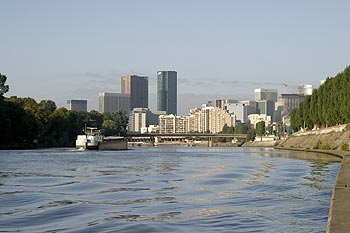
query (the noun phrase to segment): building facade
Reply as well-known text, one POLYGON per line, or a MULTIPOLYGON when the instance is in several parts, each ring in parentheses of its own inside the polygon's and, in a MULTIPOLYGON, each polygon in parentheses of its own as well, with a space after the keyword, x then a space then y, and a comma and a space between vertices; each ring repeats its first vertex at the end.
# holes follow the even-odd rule
POLYGON ((302 94, 283 94, 282 93, 281 98, 283 102, 283 116, 287 116, 286 117, 290 116, 291 112, 294 108, 298 108, 300 104, 303 100, 304 99, 304 95, 302 94))
POLYGON ((70 110, 83 111, 87 111, 87 100, 67 100, 67 109, 70 110))
POLYGON ((238 100, 228 99, 212 99, 214 100, 209 100, 207 106, 216 107, 223 109, 225 109, 225 105, 227 104, 231 104, 238 103, 238 100))
POLYGON ((176 115, 177 113, 177 72, 175 71, 158 71, 157 74, 157 110, 160 111, 166 111, 167 114, 172 114, 176 115))
POLYGON ((267 100, 271 100, 272 101, 277 102, 278 93, 277 89, 265 89, 259 88, 254 90, 255 94, 255 101, 267 100))
POLYGON ((158 125, 159 123, 159 116, 161 115, 165 115, 165 112, 162 112, 152 113, 149 109, 145 108, 135 108, 129 112, 129 114, 128 131, 133 132, 142 132, 142 129, 145 128, 149 127, 151 125, 158 125))
POLYGON ((125 111, 127 112, 129 111, 130 101, 130 96, 126 94, 114 93, 99 93, 99 111, 100 113, 109 112, 125 111))
POLYGON ((264 114, 270 116, 271 116, 272 121, 274 121, 275 107, 275 102, 271 100, 259 100, 261 101, 256 101, 257 114, 264 114))
POLYGON ((187 121, 186 116, 177 116, 173 114, 169 114, 171 115, 163 115, 159 116, 159 133, 171 133, 169 134, 176 133, 187 133, 187 121))
POLYGON ((121 78, 121 94, 125 94, 130 96, 130 103, 129 110, 131 110, 135 108, 148 108, 148 77, 144 76, 130 75, 126 75, 121 78))
POLYGON ((245 105, 247 108, 247 115, 254 114, 256 114, 257 113, 256 108, 256 101, 247 100, 245 101, 240 101, 240 103, 245 105))
POLYGON ((256 128, 256 124, 259 122, 263 121, 265 122, 265 126, 268 126, 272 121, 271 116, 269 116, 265 114, 251 114, 248 116, 250 124, 253 128, 256 128))
POLYGON ((312 95, 313 90, 313 86, 308 84, 303 84, 299 85, 298 89, 298 93, 300 94, 307 95, 312 95))
POLYGON ((186 117, 187 119, 187 132, 212 133, 216 133, 221 132, 225 124, 229 126, 235 126, 235 115, 231 114, 226 110, 217 107, 209 106, 204 104, 201 109, 196 108, 190 110, 190 114, 186 117))
POLYGON ((236 122, 237 121, 241 123, 247 123, 248 121, 247 106, 244 104, 238 103, 234 103, 236 104, 227 104, 226 103, 225 108, 230 114, 234 114, 236 118, 236 122))

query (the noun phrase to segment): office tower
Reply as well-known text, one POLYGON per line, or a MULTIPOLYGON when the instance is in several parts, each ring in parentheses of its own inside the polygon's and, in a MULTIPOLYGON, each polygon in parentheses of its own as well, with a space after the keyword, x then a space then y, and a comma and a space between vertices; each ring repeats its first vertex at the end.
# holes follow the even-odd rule
POLYGON ((128 112, 129 111, 130 101, 130 97, 128 94, 112 93, 99 93, 99 113, 110 112, 124 111, 128 112))
POLYGON ((266 89, 258 88, 260 89, 255 89, 255 101, 266 100, 271 100, 275 102, 277 102, 277 89, 266 89))
POLYGON ((67 100, 68 110, 85 111, 87 111, 87 100, 67 100))
POLYGON ((300 104, 303 100, 304 99, 304 95, 302 94, 283 94, 282 93, 281 98, 283 102, 283 116, 290 116, 291 111, 295 108, 298 108, 300 104))
POLYGON ((231 104, 238 103, 238 100, 228 99, 212 99, 214 100, 209 100, 208 102, 208 106, 217 107, 223 109, 224 109, 226 104, 231 104))
POLYGON ((245 105, 246 107, 247 105, 247 115, 254 114, 256 114, 257 113, 256 108, 256 102, 254 101, 247 100, 245 101, 240 101, 240 103, 245 105))
POLYGON ((245 104, 237 103, 233 103, 229 104, 225 104, 225 108, 230 114, 234 114, 236 117, 236 121, 238 121, 242 123, 247 123, 248 121, 247 107, 245 104))
POLYGON ((302 85, 299 85, 298 89, 298 93, 300 94, 307 95, 312 95, 313 89, 312 85, 304 84, 300 84, 302 85))
POLYGON ((276 122, 280 122, 282 121, 283 107, 283 100, 281 97, 278 102, 275 103, 275 108, 274 121, 276 122))
POLYGON ((275 106, 275 102, 271 100, 259 100, 261 101, 256 101, 257 110, 257 114, 264 114, 268 116, 271 116, 271 120, 274 121, 275 106))
POLYGON ((135 108, 148 108, 148 77, 144 76, 130 75, 126 75, 121 78, 121 92, 122 94, 126 94, 130 96, 130 103, 129 110, 131 110, 135 108))
POLYGON ((172 114, 176 115, 177 113, 177 72, 175 71, 158 71, 157 74, 157 110, 160 111, 166 111, 167 114, 172 114))

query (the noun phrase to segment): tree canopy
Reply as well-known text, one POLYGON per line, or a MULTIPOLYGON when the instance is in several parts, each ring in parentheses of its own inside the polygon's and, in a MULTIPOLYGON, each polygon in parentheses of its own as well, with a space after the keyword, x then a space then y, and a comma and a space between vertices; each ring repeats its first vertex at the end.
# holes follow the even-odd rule
POLYGON ((350 123, 350 67, 347 67, 344 71, 331 78, 327 78, 326 82, 319 87, 318 89, 314 90, 311 96, 306 96, 300 106, 292 111, 291 118, 291 127, 293 131, 298 131, 302 126, 311 129, 314 127, 331 126, 339 124, 350 123))
POLYGON ((0 124, 1 132, 0 148, 26 148, 45 147, 74 146, 77 134, 82 134, 85 126, 102 128, 110 135, 122 135, 126 133, 126 127, 128 122, 128 118, 125 112, 106 113, 102 114, 96 111, 87 112, 83 111, 71 111, 64 108, 57 108, 55 102, 48 100, 42 100, 38 103, 33 98, 21 98, 14 96, 7 98, 1 96, 10 88, 5 84, 6 80, 6 76, 0 74, 0 89, 1 93, 0 108, 0 124))
POLYGON ((9 91, 9 85, 7 85, 5 84, 7 80, 7 78, 4 74, 3 76, 0 72, 0 98, 3 98, 3 95, 9 91))

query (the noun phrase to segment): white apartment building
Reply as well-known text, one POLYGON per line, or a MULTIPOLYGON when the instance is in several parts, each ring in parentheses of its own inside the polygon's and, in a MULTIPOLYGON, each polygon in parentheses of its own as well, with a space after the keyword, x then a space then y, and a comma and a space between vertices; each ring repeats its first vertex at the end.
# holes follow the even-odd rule
POLYGON ((264 114, 251 114, 249 115, 248 116, 249 120, 251 125, 255 128, 257 123, 263 121, 264 121, 266 126, 268 126, 271 122, 271 116, 264 114))
POLYGON ((172 114, 168 115, 160 115, 159 118, 159 133, 186 133, 187 131, 187 121, 186 116, 176 116, 172 114))

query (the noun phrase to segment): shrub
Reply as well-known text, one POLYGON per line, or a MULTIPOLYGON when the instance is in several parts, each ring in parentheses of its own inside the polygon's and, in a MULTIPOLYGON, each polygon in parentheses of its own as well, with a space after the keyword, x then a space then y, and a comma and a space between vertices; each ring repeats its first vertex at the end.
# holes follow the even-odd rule
POLYGON ((346 127, 345 128, 346 131, 350 130, 350 123, 347 123, 346 127))
POLYGON ((315 149, 330 150, 331 148, 331 146, 327 143, 322 143, 319 139, 316 144, 313 148, 314 149, 315 149))
POLYGON ((349 149, 349 145, 346 143, 342 143, 341 148, 341 150, 346 151, 350 150, 349 149))

